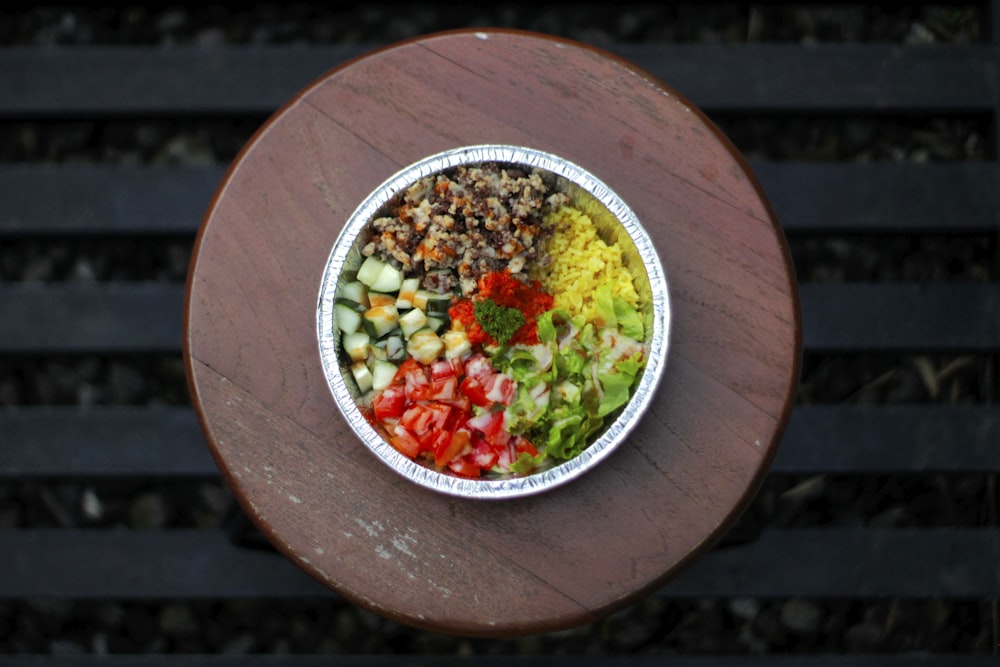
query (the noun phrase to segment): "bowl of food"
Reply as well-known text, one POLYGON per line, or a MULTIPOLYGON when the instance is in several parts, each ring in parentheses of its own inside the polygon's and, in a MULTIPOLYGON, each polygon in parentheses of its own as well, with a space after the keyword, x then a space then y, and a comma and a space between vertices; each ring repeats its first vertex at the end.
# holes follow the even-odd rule
POLYGON ((416 484, 454 496, 489 499, 511 498, 537 493, 575 479, 608 457, 622 443, 641 418, 664 371, 669 339, 670 309, 665 272, 647 232, 628 205, 602 181, 578 165, 553 154, 522 146, 478 145, 438 153, 405 167, 374 190, 351 215, 333 246, 321 279, 316 321, 321 361, 334 402, 359 438, 379 460, 416 484))

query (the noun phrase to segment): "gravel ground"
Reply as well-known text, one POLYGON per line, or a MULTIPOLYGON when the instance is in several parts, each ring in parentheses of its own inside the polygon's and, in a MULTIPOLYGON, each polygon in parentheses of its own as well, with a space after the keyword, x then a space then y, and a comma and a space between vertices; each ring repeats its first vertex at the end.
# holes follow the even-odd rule
MULTIPOLYGON (((654 597, 598 623, 575 630, 506 641, 481 641, 417 632, 341 603, 316 600, 120 602, 29 601, 0 604, 0 653, 215 652, 346 652, 533 653, 989 650, 998 642, 996 601, 749 599, 668 600, 654 597)), ((531 29, 601 44, 638 41, 775 42, 874 41, 905 43, 979 42, 986 33, 984 12, 974 8, 936 7, 887 11, 857 5, 840 9, 762 6, 750 11, 727 5, 671 7, 589 5, 529 12, 512 3, 480 8, 414 4, 389 10, 375 5, 322 13, 308 6, 254 5, 234 14, 218 7, 37 7, 0 15, 0 45, 377 43, 448 28, 486 25, 531 29)), ((772 525, 795 527, 825 525, 956 526, 997 524, 996 479, 987 475, 883 476, 859 477, 823 475, 811 477, 772 476, 755 503, 772 525)), ((986 119, 964 117, 913 120, 836 117, 803 119, 719 118, 715 119, 749 157, 768 160, 947 162, 993 159, 992 129, 986 119)), ((227 122, 207 118, 178 121, 67 119, 0 123, 0 162, 225 164, 264 119, 227 122)), ((0 529, 18 527, 160 528, 218 525, 232 508, 229 492, 214 479, 164 482, 0 482, 0 529)), ((810 355, 805 362, 799 401, 821 403, 979 403, 995 400, 998 382, 993 358, 982 355, 897 356, 863 355, 810 355)), ((800 278, 811 281, 996 281, 998 250, 995 235, 793 239, 793 253, 800 278)), ((0 405, 188 404, 180 358, 168 356, 0 358, 0 405)), ((89 241, 21 240, 0 246, 0 280, 86 281, 141 280, 183 282, 191 246, 189 239, 89 241)))

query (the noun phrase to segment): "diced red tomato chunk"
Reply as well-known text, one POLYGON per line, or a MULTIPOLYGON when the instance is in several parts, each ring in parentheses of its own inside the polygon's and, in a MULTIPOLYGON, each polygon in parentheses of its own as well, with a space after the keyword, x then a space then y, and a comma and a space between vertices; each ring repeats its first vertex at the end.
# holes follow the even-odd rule
POLYGON ((472 448, 471 441, 471 434, 466 429, 458 430, 453 433, 442 432, 442 438, 435 442, 434 456, 435 464, 439 466, 444 466, 449 464, 452 460, 470 452, 472 448))
POLYGON ((464 371, 466 376, 482 380, 486 379, 492 376, 495 372, 488 358, 481 354, 473 354, 464 362, 464 371))
POLYGON ((420 453, 420 445, 416 438, 404 427, 397 425, 394 428, 390 436, 390 442, 396 449, 409 458, 414 458, 420 453))
POLYGON ((410 405, 399 419, 401 425, 418 435, 433 430, 440 430, 448 421, 452 408, 447 405, 430 401, 424 401, 410 405))
POLYGON ((472 461, 480 468, 484 470, 488 470, 492 468, 496 465, 498 458, 498 452, 485 441, 480 439, 477 442, 470 456, 472 461))
POLYGON ((461 381, 460 390, 462 394, 469 398, 472 403, 481 407, 488 408, 492 406, 492 401, 486 397, 487 390, 482 381, 473 377, 467 376, 461 381))
POLYGON ((539 452, 535 446, 527 439, 522 436, 512 436, 512 443, 514 446, 514 450, 517 455, 524 454, 528 454, 532 456, 537 456, 539 452))
POLYGON ((372 406, 375 421, 383 427, 392 445, 409 458, 428 457, 440 468, 447 468, 457 475, 473 478, 498 466, 507 468, 522 452, 537 456, 537 451, 527 439, 508 433, 506 412, 498 407, 510 405, 516 393, 516 382, 508 375, 496 372, 485 355, 477 353, 464 360, 440 360, 425 366, 411 358, 401 364, 391 384, 375 395, 372 406))
POLYGON ((453 400, 458 395, 458 383, 457 378, 453 377, 432 379, 430 396, 435 400, 453 400))
POLYGON ((430 367, 430 377, 432 381, 451 378, 457 378, 458 374, 455 368, 451 362, 446 360, 437 360, 430 367))
POLYGON ((454 459, 448 464, 448 468, 460 476, 470 478, 476 478, 480 476, 482 468, 467 457, 460 457, 454 459))
POLYGON ((388 419, 399 419, 402 415, 406 406, 407 400, 404 388, 398 385, 390 385, 377 395, 373 401, 373 410, 376 420, 381 421, 388 419))
POLYGON ((497 373, 491 377, 485 399, 508 406, 512 403, 516 389, 516 384, 511 376, 501 373, 497 373))

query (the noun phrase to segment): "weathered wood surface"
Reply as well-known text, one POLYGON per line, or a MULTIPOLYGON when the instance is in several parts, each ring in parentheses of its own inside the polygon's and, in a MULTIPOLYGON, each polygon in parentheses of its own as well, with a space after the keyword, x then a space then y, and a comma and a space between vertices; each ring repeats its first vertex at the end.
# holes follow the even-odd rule
POLYGON ((385 49, 333 72, 292 100, 264 126, 225 179, 199 233, 189 288, 184 342, 193 394, 213 454, 252 519, 301 568, 353 601, 413 625, 484 636, 536 632, 584 623, 658 588, 701 555, 734 520, 765 474, 788 416, 797 375, 801 335, 795 285, 781 231, 744 162, 698 111, 663 84, 603 52, 558 40, 504 32, 465 32, 430 37, 385 49), (462 501, 434 494, 407 482, 378 462, 351 433, 334 406, 322 375, 314 332, 317 292, 326 257, 345 219, 367 194, 399 168, 439 150, 476 143, 513 143, 551 151, 581 165, 609 184, 636 212, 654 239, 670 281, 674 325, 666 374, 649 412, 623 449, 584 478, 541 496, 502 502, 462 501))

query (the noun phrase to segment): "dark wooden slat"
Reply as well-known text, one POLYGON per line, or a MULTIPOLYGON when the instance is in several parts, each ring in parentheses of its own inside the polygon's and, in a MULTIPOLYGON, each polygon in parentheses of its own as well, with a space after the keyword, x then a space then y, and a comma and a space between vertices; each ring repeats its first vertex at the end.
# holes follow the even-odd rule
MULTIPOLYGON (((606 47, 671 85, 705 110, 781 110, 830 111, 863 109, 989 111, 998 100, 995 51, 985 46, 955 46, 935 48, 891 45, 754 45, 748 46, 619 44, 606 47)), ((0 51, 0 114, 11 116, 149 113, 269 113, 318 76, 354 56, 368 52, 374 45, 313 47, 242 47, 207 49, 182 47, 160 50, 131 47, 114 47, 35 49, 14 46, 0 51)))
POLYGON ((769 197, 783 228, 790 233, 906 232, 915 233, 996 232, 1000 225, 1000 166, 995 163, 963 163, 930 165, 859 163, 768 163, 756 161, 751 166, 769 197))
POLYGON ((21 655, 8 657, 0 656, 0 667, 7 665, 22 667, 176 667, 181 664, 187 667, 328 667, 332 664, 342 667, 415 667, 435 665, 471 665, 533 667, 660 667, 666 663, 673 667, 990 667, 996 666, 996 657, 988 654, 941 653, 937 654, 911 653, 889 654, 683 654, 671 653, 667 655, 434 655, 337 655, 334 663, 329 656, 293 654, 283 655, 250 654, 246 655, 185 655, 157 654, 127 655, 21 655))
POLYGON ((47 478, 117 478, 133 476, 178 477, 213 477, 219 474, 206 446, 193 410, 185 407, 144 407, 116 406, 87 409, 60 407, 32 407, 0 411, 0 431, 3 435, 3 445, 0 449, 0 478, 21 479, 36 477, 47 478))
POLYGON ((60 530, 30 530, 0 533, 0 596, 8 599, 41 596, 84 598, 206 598, 210 597, 285 596, 291 597, 329 595, 327 590, 278 553, 269 550, 240 548, 232 543, 222 530, 198 530, 144 531, 60 530))
POLYGON ((804 344, 808 351, 841 351, 992 350, 1000 349, 1000 284, 849 284, 806 284, 801 286, 804 344))
POLYGON ((994 72, 997 51, 980 46, 934 49, 878 44, 794 45, 768 44, 714 48, 705 45, 675 46, 638 44, 614 46, 612 50, 664 81, 707 111, 847 111, 859 109, 913 111, 940 110, 992 110, 1000 93, 994 72))
POLYGON ((664 590, 667 595, 776 597, 795 596, 810 597, 927 596, 979 598, 996 596, 1000 591, 1000 529, 967 530, 946 528, 919 530, 872 530, 848 528, 822 528, 791 531, 767 530, 754 542, 744 546, 714 550, 664 590))
POLYGON ((17 353, 158 352, 177 353, 180 349, 184 285, 151 283, 47 284, 24 283, 0 286, 0 301, 3 305, 4 315, 0 320, 0 351, 17 353))
MULTIPOLYGON (((995 232, 1000 226, 1000 164, 990 163, 933 165, 768 163, 756 162, 752 166, 765 189, 785 230, 790 233, 836 232, 995 232)), ((224 173, 224 167, 119 167, 104 165, 0 165, 0 200, 6 203, 0 211, 0 238, 46 235, 105 235, 194 234, 224 173)))
POLYGON ((5 202, 0 214, 0 235, 27 236, 46 234, 100 235, 188 235, 195 232, 225 171, 225 167, 113 167, 102 165, 0 165, 0 201, 5 202))
MULTIPOLYGON (((997 323, 1000 319, 1000 286, 993 284, 805 284, 801 288, 805 349, 812 351, 998 350, 1000 344, 997 323)), ((42 285, 28 283, 0 285, 0 303, 4 303, 4 317, 0 319, 0 353, 177 352, 180 347, 181 317, 184 287, 176 284, 141 283, 65 284, 42 285)))
MULTIPOLYGON (((696 597, 865 597, 869 596, 990 598, 1000 595, 1000 530, 980 529, 875 530, 848 528, 765 531, 756 542, 713 550, 658 594, 669 596, 696 597)), ((119 599, 246 597, 296 597, 330 595, 328 590, 276 552, 236 547, 221 530, 118 531, 41 529, 0 532, 0 599, 42 597, 119 599)))
POLYGON ((794 410, 772 469, 776 473, 796 474, 822 472, 864 474, 926 472, 1000 472, 1000 409, 990 406, 900 406, 797 406, 794 410))
POLYGON ((139 47, 112 47, 44 49, 17 47, 0 50, 0 114, 15 116, 32 116, 38 113, 60 115, 209 113, 267 114, 272 112, 308 83, 330 69, 368 51, 372 47, 348 45, 313 48, 230 48, 210 49, 188 48, 154 49, 139 47))
MULTIPOLYGON (((990 406, 808 406, 796 406, 772 470, 780 474, 826 473, 859 474, 934 472, 1000 472, 1000 455, 995 444, 1000 441, 1000 410, 990 406)), ((93 478, 139 477, 214 477, 218 472, 205 444, 195 416, 190 407, 158 408, 122 406, 88 408, 38 406, 0 410, 0 431, 3 435, 3 446, 0 450, 0 479, 88 477, 93 478)))

